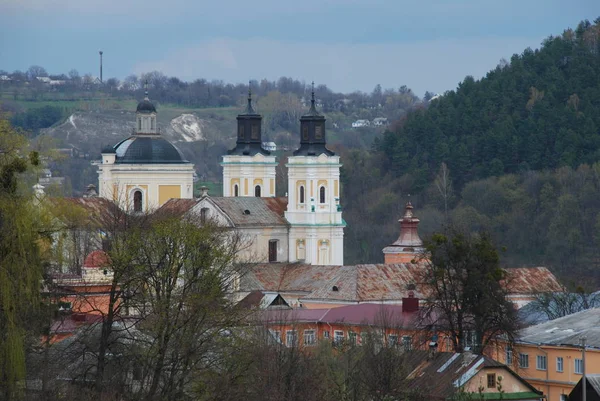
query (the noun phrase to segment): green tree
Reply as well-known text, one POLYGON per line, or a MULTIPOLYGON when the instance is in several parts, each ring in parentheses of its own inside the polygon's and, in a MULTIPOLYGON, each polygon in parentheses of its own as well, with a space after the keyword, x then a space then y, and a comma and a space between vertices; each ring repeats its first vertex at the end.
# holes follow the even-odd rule
POLYGON ((426 301, 425 313, 428 319, 433 319, 429 324, 449 332, 456 352, 462 352, 465 346, 472 346, 475 353, 482 353, 491 342, 500 335, 504 335, 512 339, 517 328, 516 313, 512 304, 507 298, 506 282, 507 274, 499 265, 499 256, 488 234, 484 232, 475 236, 463 233, 454 228, 450 228, 444 233, 437 233, 424 240, 425 251, 423 257, 426 267, 423 272, 422 279, 430 294, 426 301))
POLYGON ((7 120, 0 120, 0 390, 0 399, 10 400, 18 397, 17 382, 25 377, 25 340, 28 334, 28 321, 39 304, 39 288, 42 277, 43 263, 41 244, 44 242, 39 211, 32 193, 20 192, 18 182, 20 175, 38 164, 37 153, 31 153, 27 158, 27 141, 23 136, 13 130, 7 120))

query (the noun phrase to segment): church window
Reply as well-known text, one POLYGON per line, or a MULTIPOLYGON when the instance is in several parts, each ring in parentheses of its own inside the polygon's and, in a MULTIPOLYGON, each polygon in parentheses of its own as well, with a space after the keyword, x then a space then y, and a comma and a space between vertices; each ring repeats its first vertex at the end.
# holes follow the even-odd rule
POLYGON ((260 185, 256 185, 255 188, 255 197, 261 197, 261 189, 260 185))
POLYGON ((239 188, 237 184, 235 184, 234 187, 234 196, 237 197, 239 196, 239 188))
POLYGON ((322 125, 318 125, 316 126, 315 127, 315 139, 322 139, 323 135, 322 134, 322 125))
POLYGON ((201 224, 205 224, 207 220, 208 214, 209 209, 207 208, 202 208, 201 211, 201 224))
POLYGON ((304 204, 305 202, 305 190, 304 186, 300 186, 299 193, 299 202, 300 204, 304 204))
POLYGON ((133 204, 134 212, 141 212, 142 210, 142 192, 138 190, 134 192, 133 197, 133 204))
POLYGON ((326 188, 323 186, 321 186, 319 190, 319 201, 322 205, 323 204, 326 202, 326 188))
POLYGON ((270 240, 269 243, 269 250, 268 248, 269 254, 269 262, 277 262, 277 253, 278 241, 276 240, 270 240))
POLYGON ((257 124, 253 124, 251 128, 251 139, 258 139, 259 133, 259 129, 257 124))

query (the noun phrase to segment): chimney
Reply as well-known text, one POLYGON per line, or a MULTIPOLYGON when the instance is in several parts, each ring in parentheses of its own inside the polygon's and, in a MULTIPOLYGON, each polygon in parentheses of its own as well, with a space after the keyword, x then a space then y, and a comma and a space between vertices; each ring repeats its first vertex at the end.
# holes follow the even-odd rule
POLYGON ((419 299, 414 297, 414 293, 411 289, 408 294, 408 297, 403 297, 402 300, 402 312, 404 313, 413 312, 417 312, 419 309, 419 299))
POLYGON ((204 186, 201 186, 200 189, 200 198, 203 198, 208 196, 208 187, 204 186))

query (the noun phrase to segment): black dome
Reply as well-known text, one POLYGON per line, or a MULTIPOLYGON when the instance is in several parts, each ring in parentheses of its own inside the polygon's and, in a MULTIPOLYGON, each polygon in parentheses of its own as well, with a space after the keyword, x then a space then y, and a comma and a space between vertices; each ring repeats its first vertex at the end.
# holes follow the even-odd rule
POLYGON ((116 163, 131 164, 158 164, 181 163, 190 163, 184 159, 181 153, 173 144, 161 137, 132 136, 122 141, 114 147, 116 154, 116 163))
POLYGON ((152 113, 156 113, 156 109, 152 102, 151 102, 146 98, 140 102, 137 106, 137 110, 135 110, 139 113, 145 113, 147 114, 152 113))
POLYGON ((104 147, 101 152, 103 154, 112 154, 116 153, 114 147, 109 145, 109 146, 104 147))

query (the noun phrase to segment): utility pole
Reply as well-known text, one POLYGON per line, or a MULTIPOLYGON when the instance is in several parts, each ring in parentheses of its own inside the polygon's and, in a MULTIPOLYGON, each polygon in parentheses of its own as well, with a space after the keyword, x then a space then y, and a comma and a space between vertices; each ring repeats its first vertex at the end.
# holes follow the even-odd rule
POLYGON ((582 401, 586 401, 587 392, 586 373, 585 361, 586 347, 586 337, 582 336, 580 340, 581 341, 582 351, 582 401))
POLYGON ((103 52, 102 50, 99 51, 100 59, 100 82, 103 83, 103 73, 102 68, 103 68, 102 64, 103 64, 102 60, 103 52))

